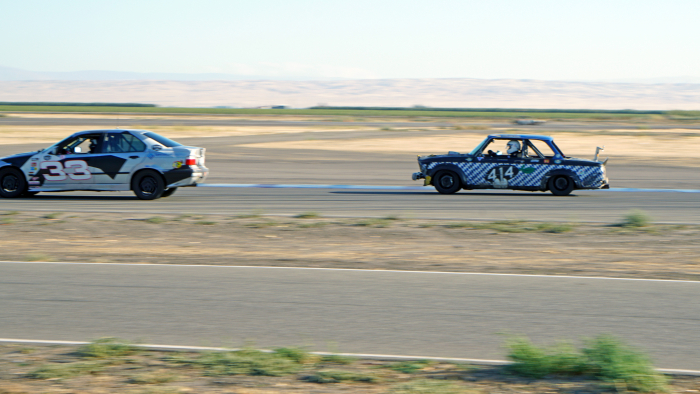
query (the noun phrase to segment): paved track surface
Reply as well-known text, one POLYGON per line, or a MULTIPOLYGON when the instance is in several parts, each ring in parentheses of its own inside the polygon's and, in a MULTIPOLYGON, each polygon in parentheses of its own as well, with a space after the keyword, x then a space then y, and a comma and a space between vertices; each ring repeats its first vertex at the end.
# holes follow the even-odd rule
POLYGON ((259 347, 309 345, 320 351, 494 359, 504 359, 502 332, 526 334, 538 342, 612 333, 648 350, 660 368, 700 369, 700 304, 692 301, 700 298, 700 282, 673 282, 564 278, 351 271, 168 266, 19 264, 0 263, 0 336, 7 338, 81 341, 104 336, 114 336, 151 343, 198 346, 239 346, 251 340, 259 347))
MULTIPOLYGON (((28 199, 3 200, 0 210, 81 211, 100 212, 236 214, 258 211, 269 214, 295 214, 312 211, 331 216, 380 216, 397 215, 405 217, 447 219, 484 219, 493 220, 512 219, 615 222, 632 209, 640 209, 649 213, 657 222, 700 223, 700 199, 697 194, 681 193, 612 193, 597 191, 576 192, 570 197, 555 197, 548 193, 479 191, 461 192, 454 195, 438 195, 432 187, 421 191, 359 191, 287 189, 239 189, 183 188, 170 198, 150 202, 138 201, 131 192, 111 193, 74 192, 70 193, 43 193, 28 199)), ((206 183, 291 184, 340 184, 417 186, 422 183, 410 181, 410 174, 418 169, 413 155, 311 150, 243 148, 237 145, 257 142, 301 140, 311 137, 306 133, 249 136, 181 139, 184 144, 207 147, 207 165, 212 172, 206 183)), ((700 189, 700 173, 696 168, 617 163, 612 158, 607 170, 613 187, 636 188, 700 189)), ((40 149, 42 145, 0 145, 0 156, 40 149)), ((368 132, 352 134, 358 138, 394 136, 398 138, 412 133, 368 132)), ((312 133, 314 138, 335 139, 348 138, 345 133, 312 133)))
POLYGON ((581 192, 566 198, 556 197, 548 193, 506 192, 465 192, 447 196, 440 195, 430 189, 424 192, 400 191, 291 189, 185 188, 169 198, 156 201, 139 201, 130 193, 83 193, 41 194, 32 198, 2 201, 1 210, 63 212, 117 212, 147 214, 175 214, 186 213, 234 215, 256 211, 268 214, 292 215, 307 212, 316 212, 325 216, 362 217, 381 217, 395 215, 406 218, 439 219, 529 220, 617 222, 632 209, 643 209, 657 222, 700 224, 700 199, 696 193, 629 193, 581 192))

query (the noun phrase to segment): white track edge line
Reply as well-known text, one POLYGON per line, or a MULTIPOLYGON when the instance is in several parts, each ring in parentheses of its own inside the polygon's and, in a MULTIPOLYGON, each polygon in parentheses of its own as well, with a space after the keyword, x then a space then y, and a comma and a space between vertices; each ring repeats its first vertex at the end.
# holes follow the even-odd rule
POLYGON ((363 269, 343 268, 303 267, 250 266, 238 265, 210 265, 202 264, 198 265, 188 264, 170 264, 148 263, 101 263, 79 262, 51 262, 29 261, 0 261, 0 264, 40 264, 63 265, 83 265, 104 266, 108 265, 119 266, 137 266, 178 267, 240 268, 294 270, 344 271, 382 273, 403 273, 426 274, 451 275, 494 276, 517 277, 552 278, 577 279, 616 280, 625 281, 641 281, 660 282, 689 283, 700 284, 700 280, 696 281, 690 280, 659 279, 645 278, 600 277, 588 276, 552 275, 522 274, 496 273, 462 272, 428 271, 402 270, 363 269))
MULTIPOLYGON (((316 352, 308 352, 311 354, 323 356, 335 355, 339 356, 381 360, 428 360, 445 362, 466 363, 482 365, 508 365, 513 363, 505 360, 474 359, 462 358, 453 358, 418 356, 348 353, 316 352)), ((212 347, 180 346, 176 345, 134 344, 135 347, 151 350, 172 351, 193 351, 197 352, 216 351, 236 351, 241 349, 232 348, 212 347)), ((77 341, 43 340, 30 340, 22 339, 0 338, 0 343, 21 344, 52 345, 85 345, 91 342, 77 341)), ((693 375, 700 376, 700 370, 656 368, 656 371, 668 374, 683 375, 693 375)), ((263 352, 271 353, 274 350, 264 349, 257 349, 263 352)))

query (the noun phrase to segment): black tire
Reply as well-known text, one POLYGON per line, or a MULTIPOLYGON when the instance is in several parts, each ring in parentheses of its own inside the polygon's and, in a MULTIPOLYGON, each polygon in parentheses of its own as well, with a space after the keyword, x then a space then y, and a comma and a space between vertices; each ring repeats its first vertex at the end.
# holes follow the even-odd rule
POLYGON ((567 196, 573 191, 574 187, 574 182, 569 176, 563 175, 551 177, 548 183, 548 187, 551 193, 557 196, 567 196))
POLYGON ((171 187, 173 188, 169 188, 164 191, 161 197, 163 198, 168 197, 175 193, 177 189, 177 187, 171 187))
POLYGON ((24 194, 27 188, 27 182, 23 173, 17 168, 9 167, 11 168, 4 168, 0 169, 0 197, 9 198, 14 198, 19 197, 24 194))
POLYGON ((138 198, 144 200, 152 200, 160 198, 165 191, 165 183, 162 177, 158 172, 151 170, 145 170, 137 173, 132 180, 132 189, 138 198))
POLYGON ((451 194, 455 193, 461 189, 461 182, 459 176, 455 173, 451 171, 442 171, 437 174, 433 180, 433 185, 437 191, 441 194, 451 194))

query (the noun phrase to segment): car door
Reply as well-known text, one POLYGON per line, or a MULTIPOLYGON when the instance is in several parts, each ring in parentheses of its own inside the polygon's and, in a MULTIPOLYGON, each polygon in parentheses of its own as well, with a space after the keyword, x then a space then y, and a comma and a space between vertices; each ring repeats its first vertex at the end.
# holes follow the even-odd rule
POLYGON ((514 158, 512 158, 504 151, 500 151, 500 144, 505 145, 511 139, 493 139, 485 144, 481 153, 477 154, 471 163, 467 166, 468 170, 467 175, 470 184, 480 187, 503 189, 510 187, 510 181, 518 172, 514 158), (498 149, 495 153, 491 149, 498 149))
POLYGON ((88 133, 67 138, 39 155, 36 165, 37 172, 31 176, 30 182, 40 182, 41 188, 49 190, 90 190, 94 184, 93 171, 90 167, 90 161, 99 151, 99 142, 101 138, 101 133, 88 133))
POLYGON ((106 132, 102 142, 103 155, 113 163, 112 170, 98 180, 98 184, 119 184, 129 186, 132 174, 145 159, 146 144, 135 136, 127 131, 121 131, 117 132, 106 132))

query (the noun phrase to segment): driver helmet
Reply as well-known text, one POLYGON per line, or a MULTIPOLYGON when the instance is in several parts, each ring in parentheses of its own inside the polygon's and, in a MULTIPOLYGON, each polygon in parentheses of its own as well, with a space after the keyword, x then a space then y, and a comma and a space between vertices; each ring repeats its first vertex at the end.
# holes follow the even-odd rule
POLYGON ((520 149, 520 145, 519 141, 515 140, 512 140, 507 143, 508 150, 507 151, 508 154, 512 154, 518 152, 520 149))

